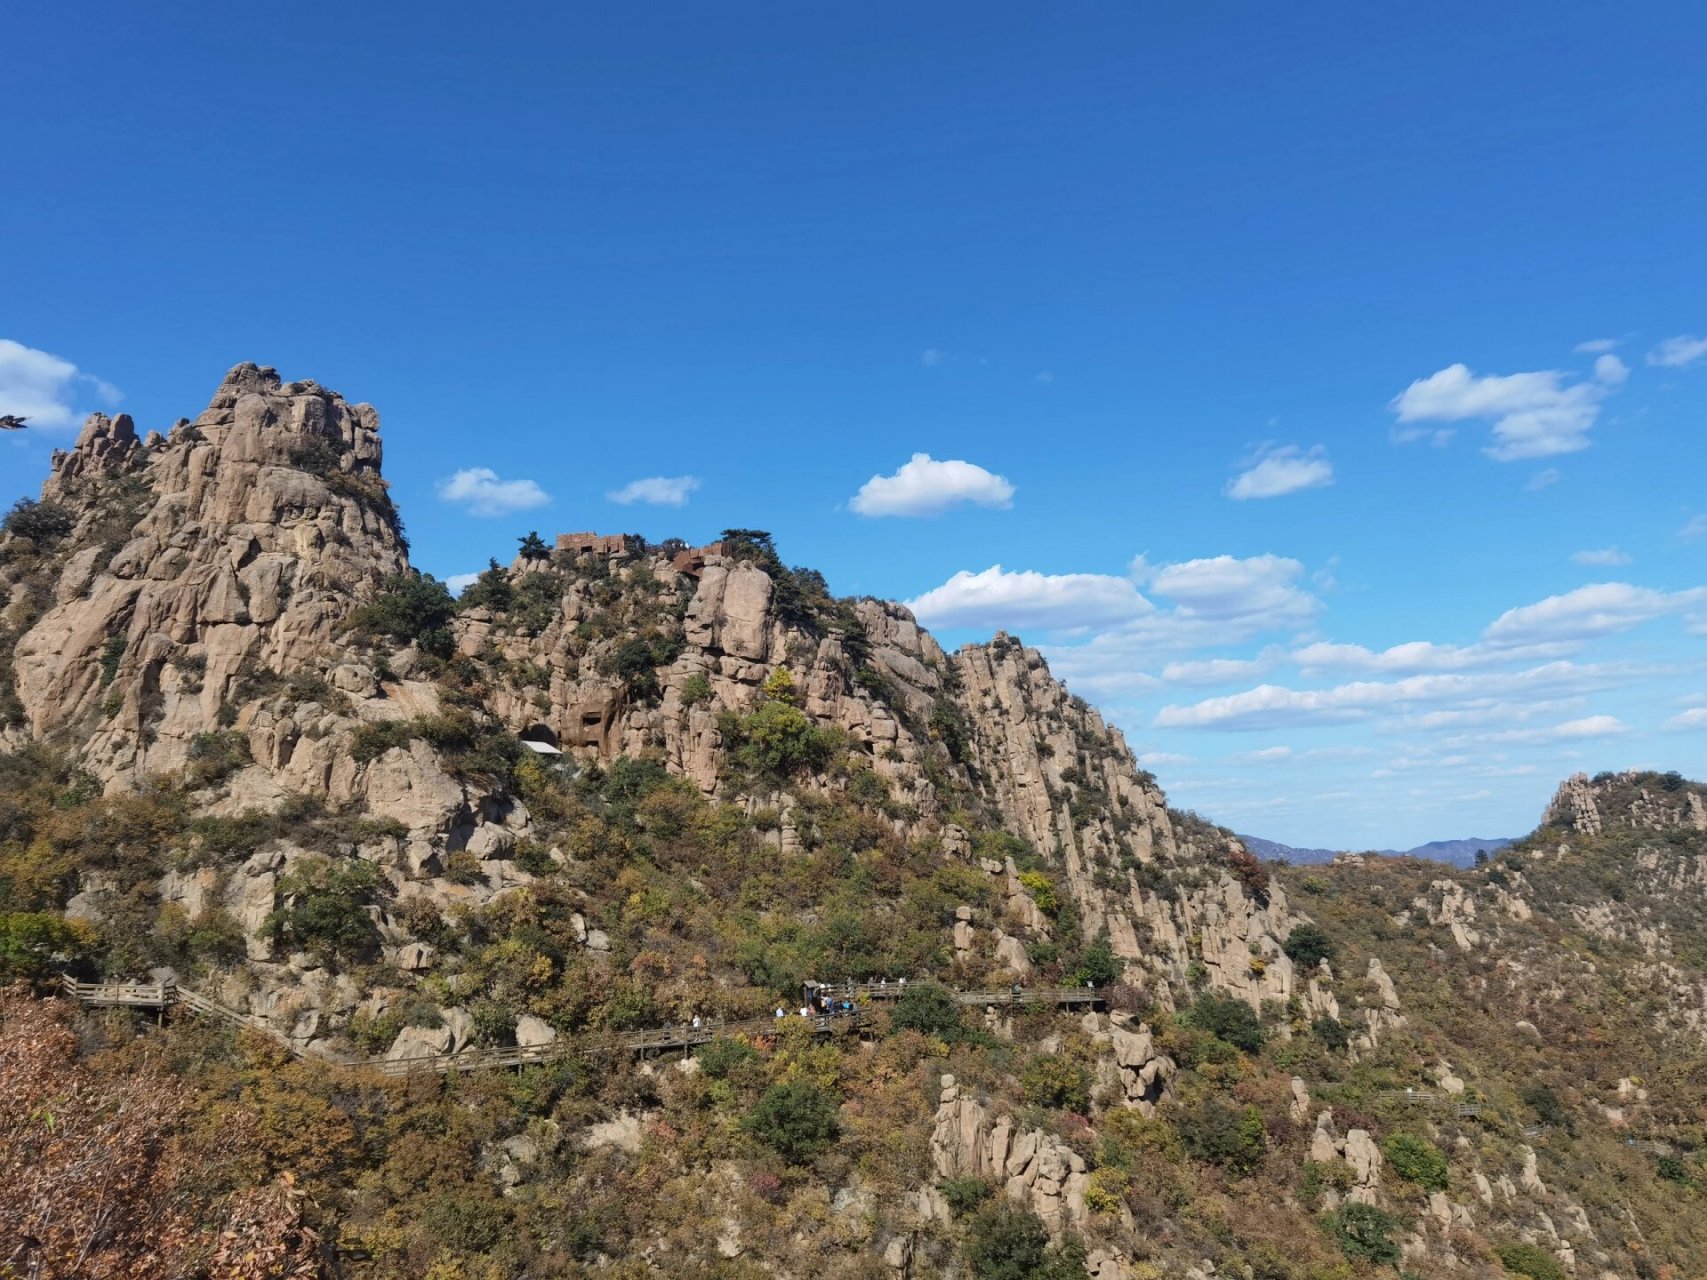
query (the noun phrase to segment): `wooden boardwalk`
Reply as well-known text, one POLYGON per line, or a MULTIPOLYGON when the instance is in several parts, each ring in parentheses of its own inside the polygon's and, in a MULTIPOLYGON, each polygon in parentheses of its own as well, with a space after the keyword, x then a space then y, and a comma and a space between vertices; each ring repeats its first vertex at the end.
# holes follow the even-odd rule
MULTIPOLYGON (((337 1058, 310 1053, 260 1016, 242 1013, 182 985, 111 982, 82 983, 65 976, 61 984, 68 995, 87 1006, 162 1010, 177 1004, 202 1015, 270 1036, 299 1058, 376 1070, 389 1076, 522 1067, 549 1063, 568 1057, 620 1054, 644 1057, 677 1051, 686 1054, 696 1047, 724 1037, 772 1035, 801 1017, 796 1013, 730 1022, 712 1021, 566 1039, 543 1045, 465 1048, 451 1053, 337 1058)), ((960 1004, 979 1007, 1092 1006, 1103 1002, 1103 993, 1091 988, 1011 989, 952 993, 960 1004)), ((814 1035, 836 1036, 860 1033, 870 1022, 865 1013, 857 1007, 849 1012, 806 1017, 814 1035)), ((835 999, 878 1001, 898 999, 908 987, 898 984, 848 984, 826 989, 835 999)))

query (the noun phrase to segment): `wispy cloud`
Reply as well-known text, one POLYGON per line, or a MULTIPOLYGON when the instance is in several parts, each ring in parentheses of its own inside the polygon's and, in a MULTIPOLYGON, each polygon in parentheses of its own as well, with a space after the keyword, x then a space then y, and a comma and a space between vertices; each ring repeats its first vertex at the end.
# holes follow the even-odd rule
POLYGON ((1438 429, 1428 424, 1484 419, 1492 424, 1493 442, 1482 451, 1497 461, 1515 461, 1559 455, 1588 448, 1589 434, 1599 417, 1601 402, 1614 385, 1604 381, 1570 381, 1571 375, 1557 369, 1502 375, 1476 375, 1464 363, 1457 363, 1413 383, 1390 403, 1399 425, 1393 431, 1394 442, 1403 443, 1431 436, 1438 429))
POLYGON ((906 603, 926 625, 995 628, 1040 627, 1051 630, 1068 630, 1117 623, 1154 611, 1155 606, 1141 595, 1131 580, 1111 575, 1087 574, 1050 575, 1031 571, 1010 572, 997 565, 981 572, 960 571, 942 585, 906 603))
POLYGON ((623 505, 638 503, 663 506, 680 507, 686 504, 690 495, 700 487, 701 481, 693 476, 662 477, 658 476, 633 480, 619 489, 606 493, 608 501, 623 505))
POLYGON ((921 353, 920 360, 925 367, 934 367, 940 365, 946 358, 946 353, 936 348, 927 348, 921 353))
POLYGON ((1693 335, 1679 335, 1662 340, 1645 358, 1650 366, 1680 368, 1688 367, 1707 356, 1707 338, 1693 335))
POLYGON ((1354 682, 1325 689, 1296 689, 1268 684, 1240 693, 1207 699, 1194 704, 1163 706, 1151 723, 1156 728, 1271 729, 1292 726, 1348 723, 1366 719, 1376 712, 1426 704, 1460 705, 1486 697, 1529 697, 1603 689, 1629 678, 1628 673, 1596 665, 1580 665, 1560 661, 1517 672, 1418 675, 1399 680, 1354 682))
POLYGON ((1677 535, 1682 541, 1691 542, 1707 536, 1707 513, 1695 515, 1679 528, 1677 535))
POLYGON ((1707 730, 1707 707, 1694 707, 1686 710, 1666 720, 1661 727, 1668 732, 1682 732, 1707 730))
POLYGON ((1605 548, 1580 550, 1572 554, 1571 559, 1574 563, 1585 566, 1604 567, 1622 566, 1631 563, 1632 557, 1615 546, 1605 548))
POLYGON ((1585 341, 1577 344, 1573 349, 1575 353, 1586 354, 1602 354, 1615 350, 1620 344, 1618 339, 1610 338, 1599 338, 1585 341))
POLYGON ((503 516, 543 506, 550 501, 550 497, 531 479, 503 480, 492 469, 479 467, 459 470, 451 476, 436 482, 435 489, 440 500, 462 507, 469 515, 486 518, 503 516))
POLYGON ((1707 609, 1707 587, 1668 592, 1616 582, 1593 584, 1504 612, 1484 630, 1486 640, 1504 646, 1571 642, 1621 632, 1659 617, 1707 609))
POLYGON ((1296 445, 1264 445, 1242 463, 1243 470, 1227 485, 1226 495, 1236 500, 1271 498, 1334 484, 1334 471, 1323 447, 1318 445, 1307 451, 1296 445))
POLYGON ((1582 718, 1546 727, 1531 729, 1509 730, 1483 736, 1479 741, 1530 745, 1620 736, 1631 733, 1630 726, 1610 715, 1601 714, 1582 718))
POLYGON ((0 413, 27 417, 30 428, 52 430, 74 427, 83 413, 77 402, 86 394, 104 408, 115 408, 122 400, 122 393, 108 382, 81 371, 73 362, 9 339, 0 339, 0 413))
POLYGON ((1539 491, 1554 485, 1562 478, 1562 474, 1558 468, 1552 467, 1547 467, 1534 475, 1525 485, 1525 489, 1529 491, 1539 491))
POLYGON ((868 517, 904 516, 913 517, 940 515, 954 506, 967 504, 996 509, 1010 508, 1016 488, 1003 477, 965 460, 935 460, 926 453, 917 453, 892 475, 873 475, 850 500, 850 510, 868 517))
POLYGON ((456 574, 451 575, 445 579, 445 584, 448 590, 454 595, 460 595, 462 591, 475 582, 480 576, 479 572, 456 574))

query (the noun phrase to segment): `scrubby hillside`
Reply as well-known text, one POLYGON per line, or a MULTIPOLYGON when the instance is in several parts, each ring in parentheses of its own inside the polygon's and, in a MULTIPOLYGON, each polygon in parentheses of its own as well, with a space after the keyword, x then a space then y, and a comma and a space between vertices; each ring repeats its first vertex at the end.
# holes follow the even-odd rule
POLYGON ((202 415, 140 441, 128 418, 95 418, 0 540, 0 910, 0 966, 38 984, 56 973, 176 981, 271 1033, 237 1035, 177 1012, 146 1029, 122 1012, 83 1019, 84 1060, 44 1023, 20 1082, 51 1059, 90 1076, 89 1097, 134 1078, 190 1093, 158 1126, 203 1158, 173 1266, 194 1274, 231 1213, 327 1272, 355 1276, 1164 1276, 1496 1275, 1510 1265, 1656 1277, 1704 1243, 1693 1192, 1701 954, 1688 922, 1702 822, 1699 788, 1665 779, 1573 782, 1539 833, 1475 871, 1348 863, 1273 873, 1228 832, 1172 810, 1116 732, 1051 677, 1039 653, 1006 636, 948 655, 897 604, 834 598, 818 573, 785 567, 767 534, 733 529, 708 548, 586 536, 529 540, 457 599, 413 571, 380 472, 378 414, 248 364, 232 371, 202 415), (820 1037, 799 1017, 665 1061, 633 1061, 611 1033, 795 1007, 804 980, 901 980, 909 994, 874 1007, 858 1035, 820 1037), (370 1067, 517 1043, 549 1049, 548 1062, 513 1073, 380 1075, 370 1067), (1085 985, 1100 989, 1098 1011, 966 1006, 943 991, 1085 985), (1580 1006, 1605 1043, 1561 1025, 1580 1006), (1581 1149, 1617 1172, 1596 1180, 1571 1153, 1581 1149))

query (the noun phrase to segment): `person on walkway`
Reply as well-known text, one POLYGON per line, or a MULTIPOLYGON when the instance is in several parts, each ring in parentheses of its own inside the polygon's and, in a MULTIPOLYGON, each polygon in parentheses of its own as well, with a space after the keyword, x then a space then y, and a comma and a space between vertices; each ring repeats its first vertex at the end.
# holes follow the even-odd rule
POLYGON ((695 1014, 692 1019, 692 1028, 697 1031, 702 1027, 701 1019, 699 1015, 695 1014))
POLYGON ((775 1010, 774 1018, 781 1019, 786 1016, 783 1008, 779 1005, 775 1010))

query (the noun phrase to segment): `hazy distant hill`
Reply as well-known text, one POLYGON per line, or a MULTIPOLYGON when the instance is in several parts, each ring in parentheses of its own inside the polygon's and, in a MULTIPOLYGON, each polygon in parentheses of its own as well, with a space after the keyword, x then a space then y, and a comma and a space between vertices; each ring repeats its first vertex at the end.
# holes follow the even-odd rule
MULTIPOLYGON (((1493 853, 1510 845, 1513 838, 1470 838, 1434 841, 1406 850, 1385 849, 1373 851, 1383 856, 1408 856, 1439 861, 1462 867, 1473 865, 1477 852, 1493 853)), ((1294 864, 1316 864, 1330 862, 1342 851, 1317 848, 1297 848, 1258 837, 1241 834, 1240 839, 1252 853, 1264 860, 1283 859, 1294 864)))

